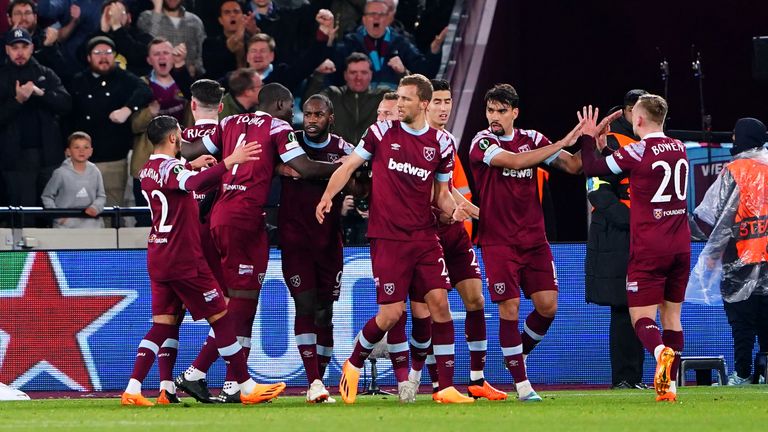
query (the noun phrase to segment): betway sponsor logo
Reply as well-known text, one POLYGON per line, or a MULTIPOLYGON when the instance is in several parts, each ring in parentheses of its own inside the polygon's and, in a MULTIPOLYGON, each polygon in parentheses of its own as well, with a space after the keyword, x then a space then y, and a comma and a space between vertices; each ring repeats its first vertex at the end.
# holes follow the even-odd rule
POLYGON ((223 191, 234 191, 232 190, 241 191, 245 191, 247 190, 247 186, 243 185, 233 184, 228 184, 224 183, 223 186, 223 191))
POLYGON ((522 170, 516 170, 512 169, 504 168, 502 172, 502 176, 517 178, 533 178, 533 171, 531 168, 522 170))
POLYGON ((415 166, 410 163, 406 162, 397 162, 390 158, 388 162, 388 169, 400 172, 420 178, 422 181, 426 181, 430 174, 429 170, 415 166))

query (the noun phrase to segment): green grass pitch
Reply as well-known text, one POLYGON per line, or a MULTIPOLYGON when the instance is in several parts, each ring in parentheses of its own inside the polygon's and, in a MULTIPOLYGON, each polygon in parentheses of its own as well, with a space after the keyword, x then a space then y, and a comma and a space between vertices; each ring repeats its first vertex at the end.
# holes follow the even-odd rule
POLYGON ((0 430, 19 431, 125 431, 143 432, 198 431, 254 431, 353 432, 380 431, 394 432, 415 431, 421 432, 438 431, 534 431, 547 432, 561 430, 594 431, 727 431, 768 430, 768 385, 755 385, 743 387, 687 387, 679 390, 679 403, 656 403, 653 391, 624 390, 620 391, 562 391, 542 392, 544 402, 523 404, 513 400, 502 402, 479 401, 475 404, 443 406, 433 403, 428 396, 421 396, 416 404, 400 405, 395 397, 359 397, 355 405, 334 404, 307 405, 301 397, 283 397, 273 403, 254 406, 226 405, 201 405, 188 398, 181 406, 158 406, 150 408, 120 407, 118 399, 73 399, 39 400, 28 402, 0 402, 0 430))

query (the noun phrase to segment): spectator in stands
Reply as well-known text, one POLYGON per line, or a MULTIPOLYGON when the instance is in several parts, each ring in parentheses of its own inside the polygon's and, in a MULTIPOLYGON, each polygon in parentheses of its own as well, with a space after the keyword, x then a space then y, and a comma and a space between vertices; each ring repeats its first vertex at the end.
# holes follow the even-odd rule
POLYGON ((312 74, 314 70, 328 58, 332 56, 332 46, 335 35, 333 14, 326 10, 321 10, 316 17, 320 29, 306 54, 296 58, 289 64, 285 63, 275 63, 275 54, 276 44, 274 38, 264 33, 255 34, 248 42, 246 50, 246 59, 248 66, 255 69, 259 74, 264 84, 275 82, 283 85, 294 93, 297 87, 312 74))
MULTIPOLYGON (((587 197, 594 210, 591 217, 585 262, 585 293, 587 302, 610 307, 609 348, 611 364, 612 388, 620 389, 647 388, 642 382, 645 352, 642 344, 636 335, 630 318, 626 287, 630 240, 629 224, 630 210, 630 187, 628 175, 611 175, 591 178, 587 180, 587 197)), ((623 105, 615 107, 610 111, 623 110, 623 115, 613 122, 602 153, 610 154, 622 147, 641 140, 632 130, 632 110, 639 97, 647 93, 643 90, 631 90, 625 95, 623 105)))
POLYGON ((107 36, 115 42, 117 54, 116 59, 117 63, 123 63, 126 69, 137 76, 142 76, 149 73, 151 69, 146 60, 148 52, 148 47, 153 37, 149 34, 132 25, 132 14, 126 9, 125 0, 106 0, 103 5, 100 23, 100 30, 93 36, 107 36))
POLYGON ((278 48, 275 53, 275 63, 291 63, 297 57, 309 50, 318 26, 314 19, 318 9, 307 3, 291 9, 279 7, 273 0, 251 0, 246 3, 246 9, 251 19, 251 29, 261 33, 266 33, 273 37, 278 48))
POLYGON ((71 110, 71 97, 54 71, 42 65, 32 57, 34 47, 31 36, 25 29, 19 28, 8 31, 5 41, 5 50, 10 62, 0 69, 0 171, 4 181, 6 202, 0 205, 33 206, 39 205, 39 197, 52 172, 61 161, 62 141, 58 118, 71 110))
MULTIPOLYGON (((345 86, 330 86, 320 92, 329 97, 334 107, 336 115, 336 121, 334 125, 334 132, 342 137, 348 142, 357 143, 365 130, 376 121, 377 113, 377 108, 384 94, 390 90, 386 87, 371 88, 372 66, 370 59, 364 54, 356 52, 349 55, 345 60, 346 66, 344 73, 345 86)), ((317 92, 318 84, 322 83, 323 74, 315 73, 312 81, 308 88, 308 94, 317 92)))
POLYGON ((206 70, 206 74, 209 78, 219 81, 225 80, 228 73, 245 65, 245 44, 251 35, 246 30, 246 23, 250 17, 244 15, 240 3, 234 0, 226 0, 221 3, 218 21, 223 29, 223 33, 215 36, 210 35, 203 43, 202 51, 203 61, 206 70))
POLYGON ((133 135, 130 125, 127 121, 132 114, 147 106, 152 99, 152 93, 149 87, 138 77, 115 66, 115 44, 111 39, 101 36, 89 40, 87 47, 89 67, 74 77, 70 87, 73 99, 73 113, 68 124, 73 130, 83 131, 91 135, 94 151, 92 159, 102 173, 107 197, 107 206, 123 205, 126 184, 128 177, 126 156, 133 144, 133 135))
POLYGON ((441 48, 447 32, 443 31, 438 34, 431 45, 431 51, 425 54, 421 52, 401 33, 393 30, 389 25, 391 21, 390 8, 385 0, 368 0, 362 20, 363 26, 356 31, 345 36, 342 43, 337 44, 334 62, 339 63, 353 52, 361 52, 367 54, 371 61, 373 69, 373 85, 385 85, 391 88, 396 88, 400 78, 409 73, 420 73, 430 78, 434 77, 438 71, 442 55, 441 48))
MULTIPOLYGON (((73 76, 77 69, 66 61, 59 42, 59 31, 52 27, 43 27, 38 24, 37 5, 31 0, 12 0, 7 10, 9 23, 11 28, 22 28, 30 32, 35 50, 32 55, 39 63, 52 69, 62 80, 67 81, 73 76)), ((0 55, 0 65, 6 62, 5 50, 0 55)))
POLYGON ((61 166, 54 171, 41 196, 44 208, 75 209, 83 209, 84 217, 67 217, 54 219, 53 228, 104 228, 103 219, 97 217, 104 209, 106 198, 102 176, 96 165, 88 161, 93 152, 91 138, 87 133, 78 131, 69 135, 66 153, 67 158, 62 162, 61 166))
POLYGON ((59 40, 62 45, 64 57, 74 65, 83 64, 84 58, 82 48, 91 37, 99 30, 103 0, 42 0, 38 3, 48 3, 57 11, 56 16, 58 20, 55 26, 60 26, 59 35, 59 40))
POLYGON ((339 34, 344 35, 355 30, 360 24, 364 11, 366 0, 321 0, 312 2, 324 8, 331 10, 338 20, 337 24, 339 28, 339 34))
POLYGON ((163 37, 167 39, 175 46, 185 44, 187 51, 187 67, 192 77, 202 76, 205 72, 202 57, 202 47, 206 34, 201 19, 196 15, 185 10, 181 4, 183 0, 153 0, 153 9, 141 13, 138 20, 138 28, 156 37, 163 37))
MULTIPOLYGON (((131 153, 130 172, 133 178, 133 195, 137 206, 144 206, 148 205, 141 192, 141 187, 139 179, 139 172, 146 163, 154 150, 152 143, 147 139, 146 130, 150 122, 158 115, 166 115, 174 117, 183 126, 193 125, 193 120, 189 109, 190 89, 192 82, 188 69, 185 67, 186 53, 182 45, 174 48, 168 40, 160 37, 154 39, 149 43, 147 62, 151 67, 151 73, 141 78, 149 87, 152 92, 153 98, 152 102, 133 116, 131 122, 131 129, 134 134, 133 152, 131 153)), ((149 226, 151 220, 146 217, 137 217, 137 226, 149 226)))
POLYGON ((230 91, 222 100, 223 107, 219 114, 219 119, 232 115, 251 112, 256 108, 258 101, 258 97, 262 84, 261 78, 254 68, 242 68, 236 70, 229 75, 228 86, 230 91))

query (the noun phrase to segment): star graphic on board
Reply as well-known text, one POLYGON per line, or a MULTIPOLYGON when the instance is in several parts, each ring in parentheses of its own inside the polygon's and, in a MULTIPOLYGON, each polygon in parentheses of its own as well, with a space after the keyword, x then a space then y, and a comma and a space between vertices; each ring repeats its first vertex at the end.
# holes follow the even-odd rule
POLYGON ((46 372, 70 388, 83 391, 100 390, 101 386, 88 338, 136 299, 137 295, 134 291, 109 291, 70 289, 55 252, 28 253, 16 290, 0 295, 0 350, 0 382, 9 383, 18 389, 41 373, 46 372))

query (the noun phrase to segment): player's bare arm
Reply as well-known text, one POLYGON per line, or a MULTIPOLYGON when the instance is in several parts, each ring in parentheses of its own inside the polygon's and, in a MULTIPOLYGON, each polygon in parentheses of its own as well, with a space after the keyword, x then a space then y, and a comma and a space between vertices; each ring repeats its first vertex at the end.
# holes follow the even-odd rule
MULTIPOLYGON (((571 153, 567 151, 561 151, 558 156, 550 165, 558 169, 571 174, 580 174, 582 171, 582 158, 580 152, 571 153)), ((562 146, 561 148, 569 147, 575 144, 583 132, 583 125, 584 121, 580 118, 577 126, 563 138, 555 143, 554 145, 562 146)))
POLYGON ((294 170, 299 173, 300 177, 306 179, 320 179, 329 178, 340 165, 335 163, 329 162, 316 161, 311 159, 305 154, 296 157, 287 162, 287 165, 294 170))
POLYGON ((339 166, 335 164, 338 168, 331 176, 325 191, 321 199, 316 208, 316 217, 319 223, 323 223, 326 213, 330 212, 332 205, 332 199, 340 192, 350 179, 354 171, 364 164, 366 160, 355 153, 351 153, 344 163, 339 166))
POLYGON ((194 170, 198 170, 202 168, 207 168, 213 166, 217 162, 215 157, 211 155, 203 155, 193 160, 189 163, 190 167, 194 170))
POLYGON ((199 157, 210 153, 205 146, 203 142, 202 138, 190 142, 186 141, 182 144, 180 151, 182 156, 183 157, 188 160, 193 160, 199 157))
POLYGON ((211 169, 206 170, 189 178, 186 183, 185 190, 198 190, 212 186, 218 181, 224 173, 235 165, 251 161, 259 160, 259 154, 262 152, 261 145, 256 142, 250 142, 242 146, 237 147, 230 156, 224 159, 223 163, 217 165, 211 169))
POLYGON ((581 112, 577 112, 577 116, 584 125, 582 129, 583 135, 578 139, 582 142, 583 170, 587 177, 599 176, 612 174, 611 170, 606 163, 605 158, 598 153, 596 149, 596 137, 600 137, 606 133, 611 122, 615 120, 623 114, 620 110, 608 116, 599 123, 596 123, 600 113, 598 108, 593 108, 591 105, 583 107, 581 112))
MULTIPOLYGON (((504 150, 491 159, 491 166, 496 167, 518 170, 531 168, 543 162, 564 148, 574 144, 581 133, 581 122, 562 139, 549 145, 527 152, 515 153, 504 150)), ((561 157, 564 153, 571 157, 574 156, 564 151, 560 153, 561 157)), ((579 170, 581 163, 579 158, 579 170)))
POLYGON ((471 218, 475 219, 479 219, 480 215, 480 209, 470 201, 455 188, 452 188, 451 191, 453 197, 457 205, 463 204, 465 208, 469 214, 471 218))
POLYGON ((434 191, 435 203, 440 210, 444 213, 451 216, 450 223, 463 221, 468 219, 470 216, 463 203, 458 206, 451 193, 448 182, 442 182, 435 180, 433 190, 434 191))

